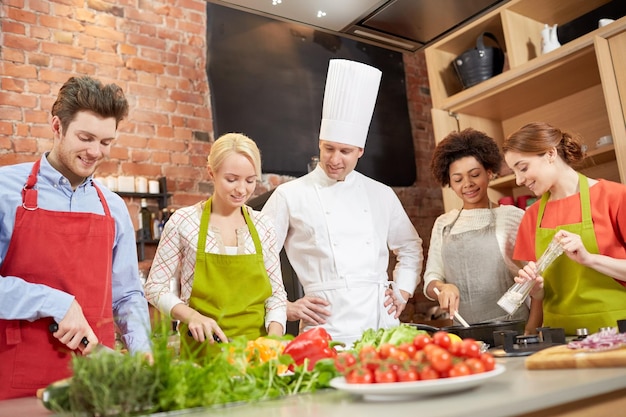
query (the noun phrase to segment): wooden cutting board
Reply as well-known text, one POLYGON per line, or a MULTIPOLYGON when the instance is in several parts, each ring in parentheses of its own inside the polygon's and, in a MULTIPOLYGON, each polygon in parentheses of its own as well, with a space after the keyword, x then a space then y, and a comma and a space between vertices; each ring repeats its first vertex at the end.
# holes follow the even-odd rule
POLYGON ((577 368, 619 367, 626 366, 626 347, 607 351, 595 352, 584 349, 569 349, 565 344, 544 349, 537 352, 526 358, 525 365, 527 369, 554 369, 577 368))

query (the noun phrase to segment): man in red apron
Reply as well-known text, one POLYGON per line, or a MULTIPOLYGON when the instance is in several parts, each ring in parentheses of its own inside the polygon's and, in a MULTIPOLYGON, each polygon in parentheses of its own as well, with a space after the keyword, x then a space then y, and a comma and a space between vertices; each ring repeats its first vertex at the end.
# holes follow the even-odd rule
POLYGON ((121 90, 115 85, 105 85, 87 77, 70 79, 64 84, 52 109, 53 150, 34 163, 21 164, 0 168, 0 399, 34 395, 37 389, 71 375, 70 362, 73 351, 88 355, 99 342, 112 348, 115 341, 115 320, 130 351, 149 351, 149 318, 139 279, 133 228, 126 207, 120 197, 94 183, 91 177, 100 162, 108 155, 119 121, 128 113, 128 105, 121 90))

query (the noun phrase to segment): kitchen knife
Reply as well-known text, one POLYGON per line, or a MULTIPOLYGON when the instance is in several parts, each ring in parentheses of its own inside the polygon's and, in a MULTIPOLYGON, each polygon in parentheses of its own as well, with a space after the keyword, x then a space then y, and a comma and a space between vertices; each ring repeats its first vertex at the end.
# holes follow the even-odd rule
MULTIPOLYGON (((214 333, 212 333, 213 340, 218 343, 220 343, 222 342, 220 338, 214 333)), ((193 336, 190 330, 188 330, 187 333, 188 336, 193 337, 193 336)))
MULTIPOLYGON (((121 353, 107 346, 102 344, 98 344, 93 350, 90 354, 103 353, 121 355, 121 353)), ((47 327, 52 334, 58 330, 58 324, 54 321, 47 327)), ((89 343, 89 341, 86 337, 82 337, 81 344, 86 347, 89 343)))

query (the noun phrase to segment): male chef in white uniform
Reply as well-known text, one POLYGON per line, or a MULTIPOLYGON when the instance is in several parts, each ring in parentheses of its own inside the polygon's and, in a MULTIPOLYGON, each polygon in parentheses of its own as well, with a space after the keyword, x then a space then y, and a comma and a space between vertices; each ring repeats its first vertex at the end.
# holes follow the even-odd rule
POLYGON ((288 321, 301 320, 301 331, 316 325, 323 325, 335 340, 351 345, 368 328, 388 328, 399 324, 398 318, 419 282, 423 260, 422 242, 393 189, 354 170, 363 153, 382 74, 378 69, 361 63, 337 59, 330 61, 324 95, 322 119, 319 139, 320 161, 316 169, 304 176, 279 186, 264 205, 263 212, 274 219, 278 246, 284 246, 287 256, 303 287, 305 296, 288 305, 288 321), (389 252, 396 254, 397 262, 393 271, 393 281, 388 280, 389 252))

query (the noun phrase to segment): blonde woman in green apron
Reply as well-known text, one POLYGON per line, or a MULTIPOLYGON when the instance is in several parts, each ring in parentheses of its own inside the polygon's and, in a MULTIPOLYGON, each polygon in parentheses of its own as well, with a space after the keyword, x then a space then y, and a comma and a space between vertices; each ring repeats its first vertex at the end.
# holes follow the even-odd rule
MULTIPOLYGON (((545 123, 531 123, 510 135, 505 141, 503 147, 507 164, 513 169, 518 185, 525 186, 541 199, 527 209, 519 229, 514 255, 515 259, 530 261, 519 273, 518 283, 532 278, 538 280, 530 297, 543 302, 543 326, 564 328, 567 335, 574 335, 577 328, 587 328, 591 334, 603 327, 616 327, 616 321, 626 317, 626 185, 605 180, 589 178, 573 169, 584 157, 582 139, 545 123), (537 277, 535 262, 555 237, 563 247, 565 256, 558 257, 542 275, 537 277)), ((540 316, 535 325, 542 325, 540 316)))
MULTIPOLYGON (((431 173, 442 187, 449 186, 462 201, 462 208, 452 210, 438 217, 432 229, 429 251, 424 277, 424 293, 430 300, 437 300, 442 308, 449 311, 452 318, 457 311, 469 324, 505 318, 505 312, 497 305, 497 301, 513 283, 520 266, 512 260, 513 250, 519 224, 525 211, 511 205, 498 205, 491 202, 487 193, 490 179, 498 173, 502 164, 502 156, 496 142, 484 133, 470 128, 459 132, 452 132, 437 145, 431 161, 431 173), (439 296, 434 293, 435 288, 439 290, 439 296)), ((529 310, 525 304, 513 318, 527 320, 529 310)))
POLYGON ((212 146, 208 161, 208 175, 214 186, 214 193, 208 200, 176 210, 166 224, 145 287, 146 296, 149 302, 162 312, 180 321, 181 354, 197 353, 208 344, 240 336, 253 339, 263 335, 283 335, 286 322, 286 292, 283 285, 279 258, 273 226, 265 216, 244 204, 253 194, 261 173, 260 153, 255 143, 244 135, 229 133, 219 138, 212 146))

